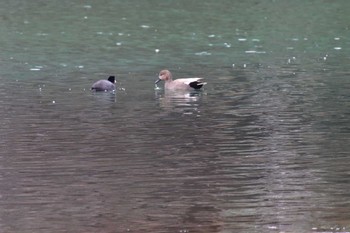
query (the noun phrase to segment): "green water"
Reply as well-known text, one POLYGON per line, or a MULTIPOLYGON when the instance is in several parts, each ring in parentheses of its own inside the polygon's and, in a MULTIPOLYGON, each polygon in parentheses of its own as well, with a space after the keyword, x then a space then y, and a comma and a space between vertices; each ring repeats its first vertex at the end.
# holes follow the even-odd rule
POLYGON ((53 1, 36 1, 32 3, 13 1, 1 2, 2 27, 1 32, 1 42, 3 46, 3 59, 9 64, 15 63, 10 58, 16 62, 31 65, 44 65, 48 69, 65 74, 75 68, 84 66, 81 72, 91 73, 104 71, 127 72, 139 71, 140 72, 157 70, 161 67, 192 69, 203 65, 213 70, 231 66, 232 64, 259 63, 266 65, 280 65, 292 57, 298 58, 299 63, 316 63, 315 59, 330 55, 346 57, 349 30, 347 23, 349 17, 346 10, 347 1, 339 1, 321 4, 316 1, 301 2, 275 1, 254 2, 228 1, 191 2, 183 1, 131 1, 127 3, 121 1, 85 2, 63 1, 58 3, 53 1), (340 47, 340 51, 333 49, 340 47))
POLYGON ((107 0, 97 1, 35 1, 5 0, 0 2, 0 126, 0 232, 348 232, 350 228, 349 181, 350 96, 349 65, 349 1, 290 1, 280 0, 258 1, 194 1, 177 0, 119 1, 107 0), (161 90, 154 91, 154 82, 159 71, 166 68, 172 71, 174 78, 201 76, 208 82, 205 90, 196 95, 182 94, 171 95, 161 90), (91 83, 113 74, 117 76, 118 88, 116 94, 90 92, 91 83))

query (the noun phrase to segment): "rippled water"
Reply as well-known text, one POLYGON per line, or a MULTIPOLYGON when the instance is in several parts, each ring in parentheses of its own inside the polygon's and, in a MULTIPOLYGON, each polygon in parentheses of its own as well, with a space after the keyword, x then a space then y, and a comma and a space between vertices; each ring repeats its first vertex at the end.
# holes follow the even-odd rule
POLYGON ((280 0, 262 1, 136 1, 29 1, 5 0, 0 3, 1 41, 0 68, 0 146, 0 232, 284 232, 350 232, 350 171, 349 48, 348 1, 288 1, 280 0), (171 69, 174 77, 202 76, 208 83, 205 90, 194 93, 169 93, 153 88, 158 72, 163 68, 171 69), (119 88, 116 93, 94 93, 89 90, 92 82, 112 74, 117 76, 119 88))

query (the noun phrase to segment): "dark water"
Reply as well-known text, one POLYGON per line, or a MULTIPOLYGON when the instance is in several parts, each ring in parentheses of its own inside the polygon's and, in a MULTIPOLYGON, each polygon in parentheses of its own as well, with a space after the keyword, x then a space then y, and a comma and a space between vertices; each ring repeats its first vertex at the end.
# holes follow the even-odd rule
POLYGON ((33 1, 5 0, 0 3, 0 108, 0 145, 0 232, 288 232, 350 232, 350 112, 349 1, 230 1, 155 1, 111 1, 33 1), (175 77, 202 76, 209 83, 203 92, 173 94, 153 90, 157 74, 163 68, 170 69, 175 77), (119 90, 115 93, 93 93, 88 90, 95 80, 105 78, 111 74, 117 75, 119 90))

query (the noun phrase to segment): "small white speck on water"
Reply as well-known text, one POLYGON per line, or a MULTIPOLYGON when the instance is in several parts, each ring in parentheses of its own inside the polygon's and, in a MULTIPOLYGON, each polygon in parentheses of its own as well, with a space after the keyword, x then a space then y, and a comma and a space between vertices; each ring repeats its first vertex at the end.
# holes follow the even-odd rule
POLYGON ((232 67, 235 67, 235 64, 232 64, 232 67))
POLYGON ((200 56, 207 56, 211 55, 211 53, 206 51, 201 51, 203 52, 199 52, 195 53, 195 55, 200 56))
POLYGON ((54 99, 52 102, 54 105, 56 103, 54 99))
POLYGON ((159 49, 155 49, 155 52, 158 53, 161 51, 159 49))
POLYGON ((243 67, 246 68, 247 66, 247 64, 244 64, 243 67))

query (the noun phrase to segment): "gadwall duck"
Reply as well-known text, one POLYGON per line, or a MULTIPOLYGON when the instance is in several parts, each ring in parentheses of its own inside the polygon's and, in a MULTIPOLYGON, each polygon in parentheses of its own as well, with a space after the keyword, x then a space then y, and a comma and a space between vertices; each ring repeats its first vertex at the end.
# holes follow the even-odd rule
POLYGON ((202 78, 186 78, 173 80, 171 72, 168 70, 163 70, 161 71, 160 71, 158 80, 154 83, 156 84, 161 81, 163 80, 165 82, 164 86, 166 90, 181 90, 186 91, 197 90, 203 87, 206 83, 202 82, 202 78))
POLYGON ((100 80, 96 82, 92 85, 91 90, 100 91, 111 91, 115 90, 115 82, 116 84, 115 76, 111 76, 106 80, 100 80))

